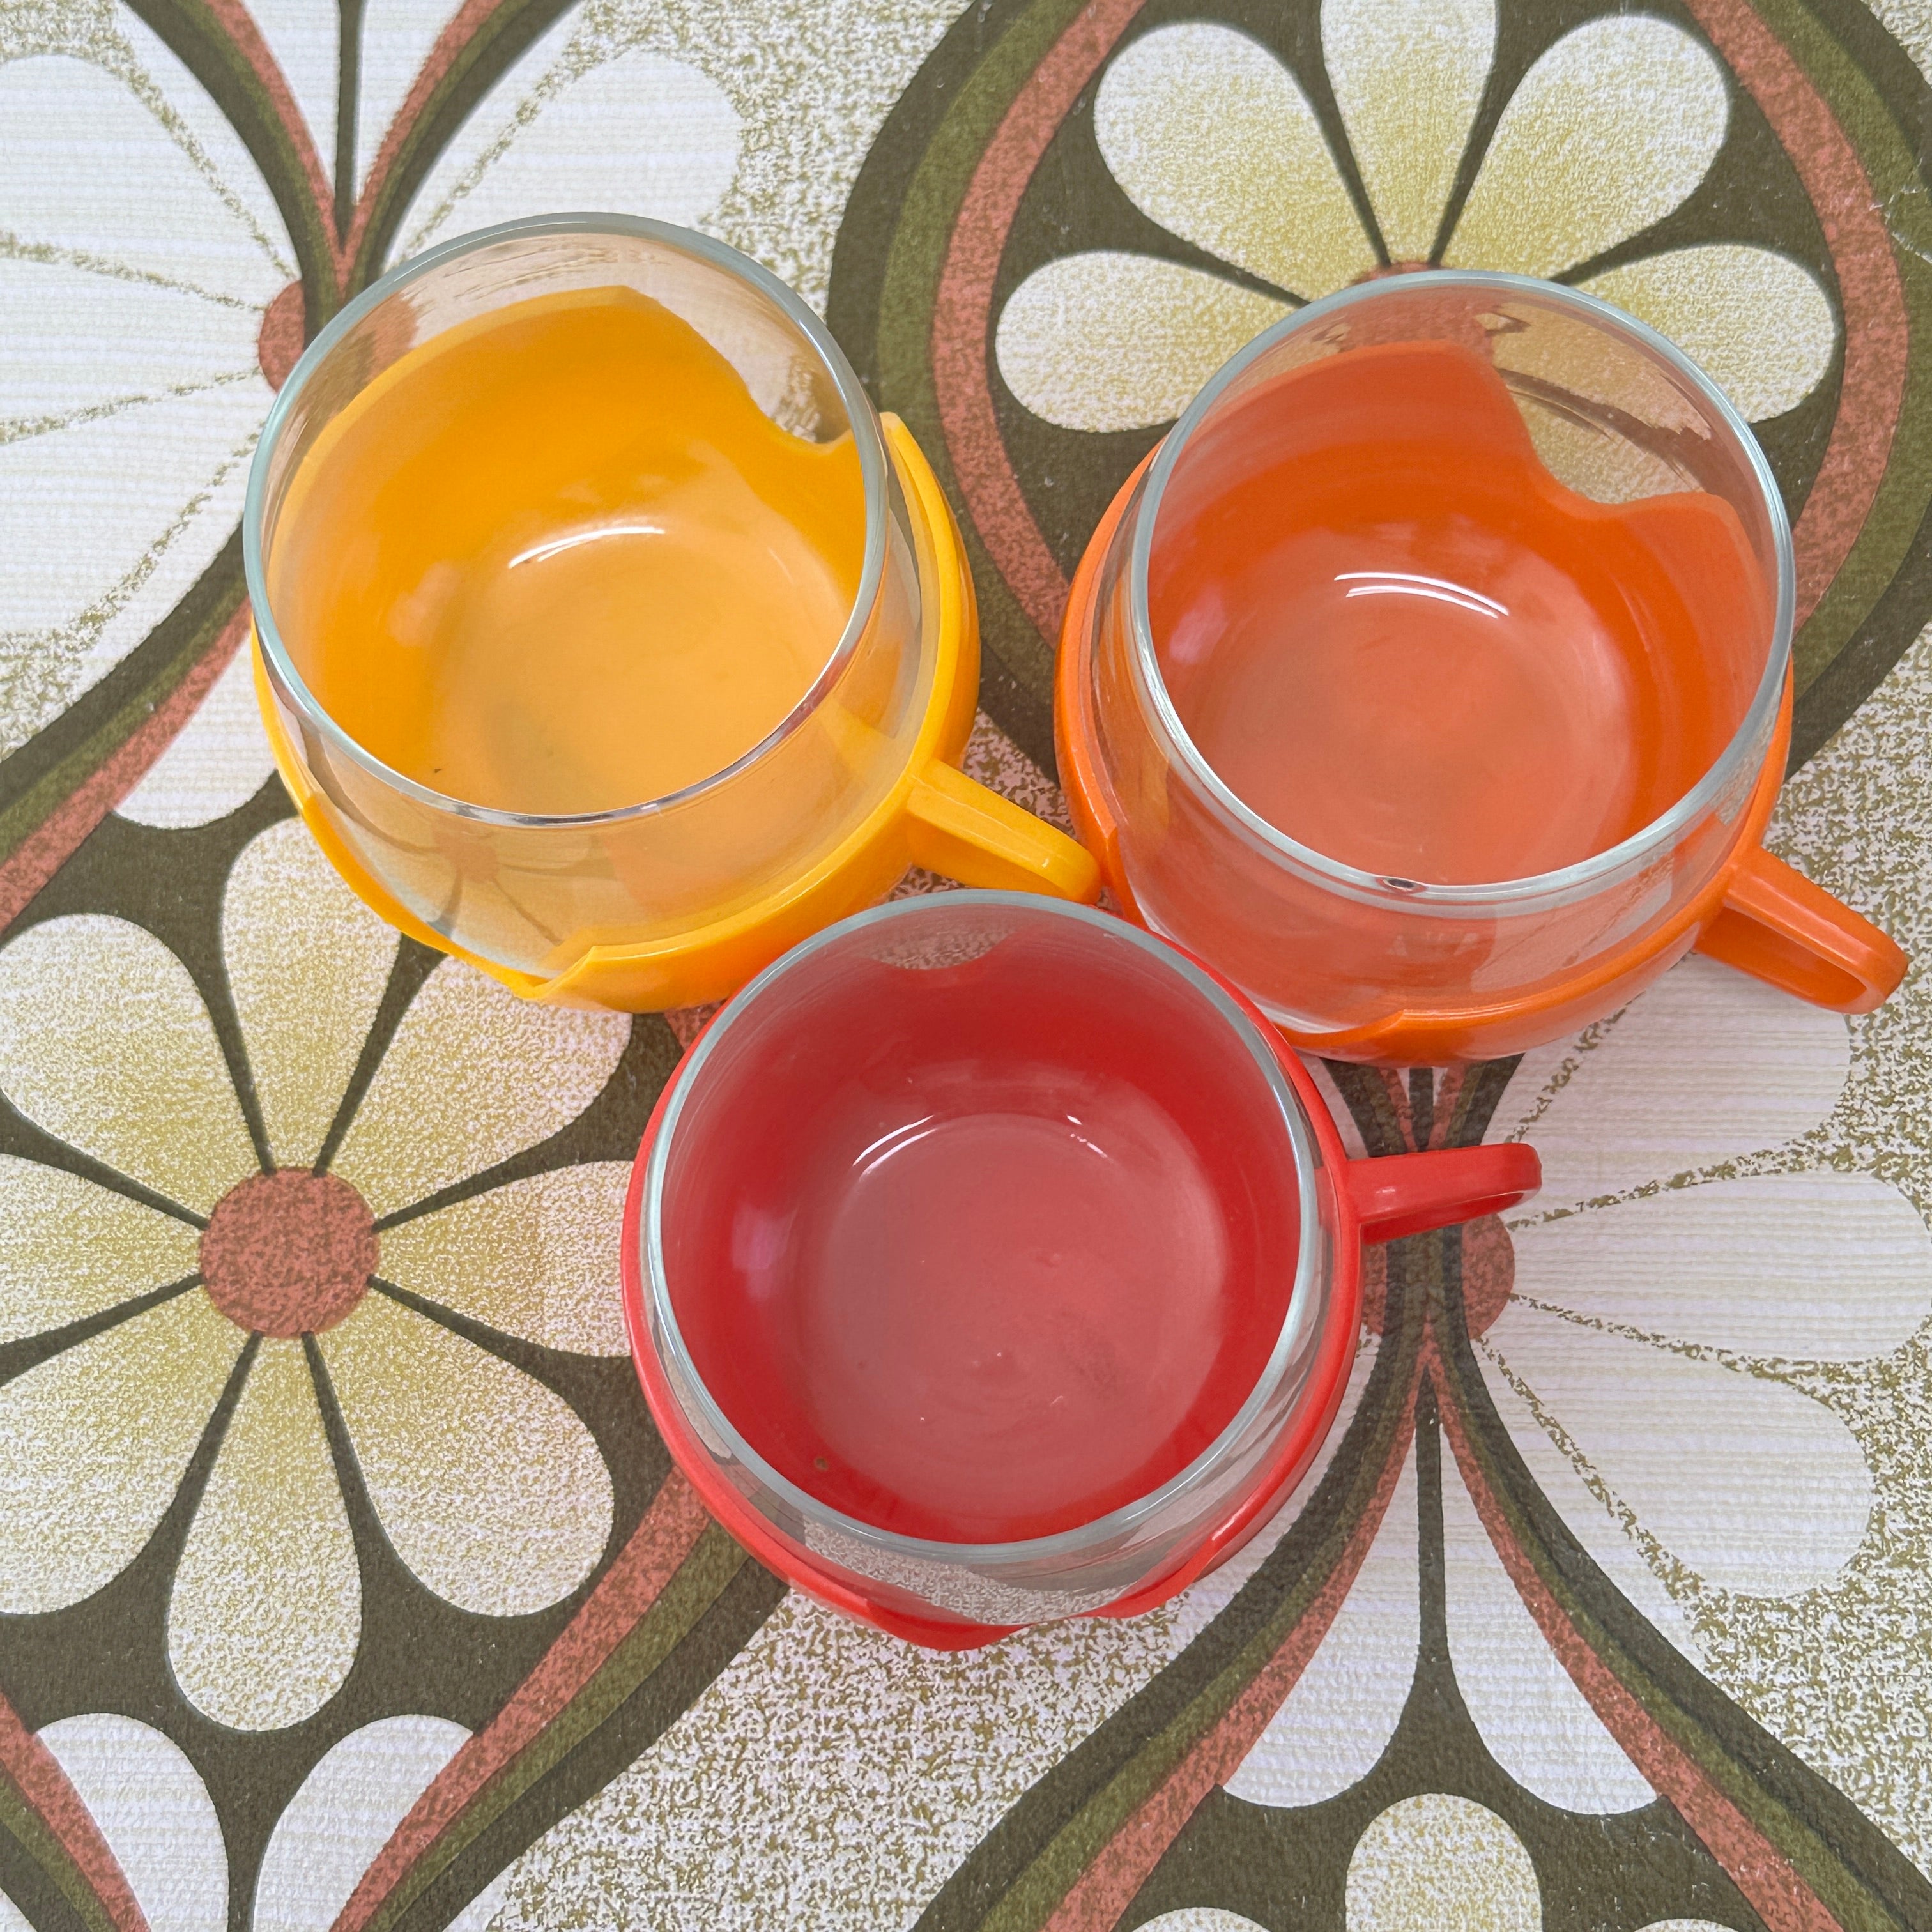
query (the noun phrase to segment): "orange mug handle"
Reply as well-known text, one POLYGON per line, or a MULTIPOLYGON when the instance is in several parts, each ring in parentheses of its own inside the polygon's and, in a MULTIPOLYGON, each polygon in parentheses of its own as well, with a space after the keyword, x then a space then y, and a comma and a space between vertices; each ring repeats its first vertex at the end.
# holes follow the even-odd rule
POLYGON ((1720 912, 1696 940, 1696 950, 1813 1004, 1848 1015, 1868 1012, 1881 1005, 1900 985, 1910 962, 1903 950, 1884 932, 1797 871, 1760 848, 1745 854, 1729 883, 1720 912))
POLYGON ((1534 1149, 1524 1143, 1508 1142, 1349 1161, 1342 1171, 1343 1186, 1366 1243, 1377 1244, 1498 1214, 1521 1204, 1539 1190, 1542 1178, 1540 1160, 1534 1149))

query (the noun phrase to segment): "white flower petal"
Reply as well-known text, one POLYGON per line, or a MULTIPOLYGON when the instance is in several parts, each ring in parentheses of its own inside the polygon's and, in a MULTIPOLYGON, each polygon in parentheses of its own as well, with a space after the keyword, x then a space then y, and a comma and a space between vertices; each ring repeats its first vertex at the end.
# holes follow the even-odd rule
POLYGON ((154 1288, 184 1279, 197 1268, 199 1234, 185 1223, 67 1172, 10 1156, 0 1155, 0 1341, 12 1340, 78 1322, 154 1288))
POLYGON ((1358 166, 1391 260, 1418 262, 1429 260, 1491 66, 1496 27, 1495 0, 1324 0, 1320 20, 1324 60, 1358 166))
POLYGON ((1497 1412, 1538 1490, 1618 1591, 1678 1650, 1701 1667, 1701 1656, 1688 1617, 1610 1508, 1592 1491, 1570 1459, 1540 1424, 1533 1409, 1486 1358, 1484 1374, 1497 1412))
POLYGON ((1525 76, 1503 112, 1444 255, 1446 264, 1550 276, 1600 253, 1660 220, 1684 202, 1705 177, 1726 136, 1730 103, 1723 70, 1707 46, 1682 28, 1651 15, 1605 15, 1573 29, 1547 50, 1525 76))
POLYGON ((1655 1792, 1594 1712, 1550 1645, 1502 1564, 1451 1457, 1445 1454, 1442 1484, 1445 1601, 1451 1660, 1458 1689, 1486 1746, 1511 1778, 1546 1802, 1575 1812, 1612 1813, 1636 1809, 1652 1802, 1655 1792))
POLYGON ((464 1610, 503 1616, 546 1608, 576 1588, 602 1556, 612 1522, 612 1485, 593 1438, 568 1404, 529 1376, 377 1293, 319 1340, 373 1502, 398 1555, 427 1586, 464 1610))
POLYGON ((154 277, 248 304, 259 311, 294 274, 292 250, 272 198, 242 143, 205 91, 158 38, 124 7, 75 22, 72 36, 50 35, 48 55, 0 65, 0 122, 8 131, 0 148, 0 200, 9 234, 30 247, 77 252, 105 274, 154 277), (102 165, 110 142, 114 164, 102 165))
POLYGON ((1418 1567, 1418 1488, 1412 1445, 1381 1525, 1331 1626, 1290 1693, 1226 1787, 1234 1797, 1276 1807, 1306 1806, 1324 1801, 1356 1783, 1378 1762, 1401 1716, 1415 1676, 1420 1634, 1418 1567))
POLYGON ((47 434, 0 444, 0 545, 11 560, 0 594, 0 748, 10 750, 118 662, 198 578, 233 530, 241 506, 249 452, 272 398, 260 371, 243 367, 230 381, 148 401, 47 434), (51 522, 65 531, 67 541, 46 541, 51 522))
POLYGON ((0 1613, 40 1613, 81 1601, 118 1575, 141 1550, 173 1496, 242 1345, 242 1333, 216 1312, 204 1294, 191 1290, 60 1353, 0 1388, 0 1613))
POLYGON ((124 1874, 151 1932, 223 1932, 227 1923, 227 1857, 218 1814, 200 1775, 182 1750, 160 1731, 124 1715, 104 1714, 73 1716, 48 1726, 38 1734, 74 1786, 124 1874))
POLYGON ((434 970, 406 1012, 333 1163, 335 1170, 359 1189, 379 1218, 544 1139, 577 1118, 615 1071, 631 1030, 628 1016, 548 1008, 521 1000, 479 972, 452 960, 434 970))
POLYGON ((520 216, 562 208, 607 209, 696 226, 716 207, 736 173, 741 139, 740 121, 721 87, 694 66, 656 52, 635 48, 608 56, 584 37, 574 10, 540 38, 499 82, 445 148, 404 218, 395 258, 415 254, 434 239, 520 216))
POLYGON ((275 769, 254 694, 252 652, 245 644, 218 677, 190 720, 137 784, 115 808, 121 817, 146 826, 170 830, 200 826, 226 815, 254 796, 275 769))
POLYGON ((330 866, 299 818, 286 818, 259 834, 236 859, 224 889, 221 925, 224 961, 271 1150, 280 1166, 312 1166, 332 1125, 382 998, 399 944, 398 934, 361 902, 330 866))
POLYGON ((133 403, 258 376, 256 343, 260 315, 248 304, 151 282, 105 276, 63 260, 0 256, 0 334, 9 343, 8 356, 0 365, 0 444, 42 437, 82 416, 124 410, 133 403))
POLYGON ((1516 1231, 1515 1292, 1593 1318, 1751 1356, 1851 1362, 1891 1353, 1919 1328, 1932 1311, 1932 1236, 1916 1208, 1894 1188, 1870 1175, 1827 1172, 1738 1178, 1672 1191, 1516 1231))
POLYGON ((314 4, 314 0, 249 0, 249 10, 269 48, 308 125, 325 176, 333 176, 337 132, 338 73, 342 26, 334 10, 314 4))
POLYGON ((50 1133, 190 1208, 206 1212, 228 1189, 259 1169, 224 1057, 199 992, 175 954, 146 930, 111 916, 83 914, 55 919, 30 928, 0 950, 0 1089, 20 1112, 50 1133))
POLYGON ((1839 328, 1830 298, 1812 273, 1787 256, 1757 246, 1714 242, 1664 251, 1590 278, 1578 286, 1623 308, 1676 341, 1726 393, 1742 415, 1754 422, 1780 416, 1801 403, 1825 376, 1837 344, 1839 328))
POLYGON ((1126 196, 1149 218, 1184 239, 1292 293, 1313 299, 1373 269, 1376 260, 1313 111, 1300 86, 1274 55, 1246 35, 1217 22, 1184 22, 1158 28, 1133 41, 1111 63, 1096 98, 1094 126, 1102 157, 1126 196))
POLYGON ((1855 1437, 1831 1410, 1791 1388, 1615 1335, 1593 1331, 1514 1302, 1485 1336, 1484 1372, 1493 1390, 1502 1378, 1498 1362, 1525 1384, 1649 1534, 1708 1583, 1756 1595, 1788 1596, 1835 1580, 1864 1539, 1874 1492, 1873 1478, 1855 1437))
POLYGON ((255 1894, 251 1932, 326 1932, 352 1894, 358 1880, 416 1801, 471 1735, 462 1725, 433 1716, 410 1714, 385 1718, 359 1729, 333 1746, 314 1766, 278 1822, 265 1851, 255 1894))
POLYGON ((592 1354, 623 1354, 628 1346, 620 1308, 620 1237, 630 1164, 614 1161, 585 1163, 543 1174, 482 1193, 389 1229, 381 1236, 381 1268, 386 1279, 494 1328, 550 1348, 592 1354))
POLYGON ((1190 1906, 1164 1913, 1142 1924, 1138 1932, 1265 1932, 1256 1922, 1240 1913, 1217 1907, 1190 1906))
POLYGON ((1472 1801, 1444 1794, 1426 1793, 1401 1801, 1383 1810, 1364 1832, 1352 1855, 1346 1883, 1346 1932, 1541 1932, 1540 1891, 1533 1862, 1517 1836, 1500 1816, 1472 1801))
POLYGON ((266 1339, 251 1366, 194 1518, 172 1584, 167 1615, 170 1659, 181 1690, 200 1711, 236 1730, 264 1730, 292 1724, 321 1709, 345 1681, 358 1646, 361 1618, 360 1580, 354 1545, 308 1367, 299 1341, 266 1339))
POLYGON ((0 198, 9 274, 46 290, 24 336, 10 332, 31 418, 58 421, 74 406, 155 397, 44 433, 0 440, 0 550, 10 561, 0 594, 0 755, 22 743, 140 641, 205 569, 234 530, 249 452, 271 398, 254 350, 262 308, 295 272, 280 215, 243 144, 188 70, 124 8, 15 9, 3 30, 10 58, 0 66, 0 198), (147 373, 124 386, 136 360, 147 373), (67 540, 45 540, 56 522, 67 540))
POLYGON ((1850 1034, 1845 1021, 1715 963, 1694 956, 1684 961, 1580 1047, 1573 1042, 1526 1054, 1499 1109, 1492 1138, 1518 1128, 1542 1157, 1543 1192, 1511 1224, 1532 1220, 1550 1210, 1780 1144, 1814 1128, 1831 1113, 1850 1071, 1850 1034))
POLYGON ((1149 426, 1175 418, 1221 364, 1261 331, 1288 312, 1288 304, 1186 265, 1119 251, 1096 251, 1058 258, 1034 272, 1010 297, 997 326, 995 352, 1001 377, 1016 397, 1034 414, 1066 428, 1106 432, 1149 426))

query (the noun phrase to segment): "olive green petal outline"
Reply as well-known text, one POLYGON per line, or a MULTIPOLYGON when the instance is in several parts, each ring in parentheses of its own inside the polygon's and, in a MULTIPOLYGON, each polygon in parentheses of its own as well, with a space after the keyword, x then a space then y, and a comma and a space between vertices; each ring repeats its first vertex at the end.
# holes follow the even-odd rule
MULTIPOLYGON (((950 459, 932 367, 931 334, 940 271, 974 170, 1014 98, 1082 7, 1082 0, 1036 0, 1017 11, 949 91, 951 100, 922 140, 916 117, 926 110, 925 92, 915 83, 895 108, 866 163, 836 244, 828 315, 859 364, 878 406, 898 412, 920 442, 958 515, 978 596, 983 646, 982 706, 1035 762, 1052 771, 1052 700, 1055 640, 1042 638, 1021 608, 979 536, 950 459), (907 148, 917 153, 904 186, 887 181, 889 158, 907 148), (867 292, 876 272, 876 296, 867 292)), ((952 28, 933 60, 944 62, 949 46, 964 50, 985 28, 971 13, 952 28)))

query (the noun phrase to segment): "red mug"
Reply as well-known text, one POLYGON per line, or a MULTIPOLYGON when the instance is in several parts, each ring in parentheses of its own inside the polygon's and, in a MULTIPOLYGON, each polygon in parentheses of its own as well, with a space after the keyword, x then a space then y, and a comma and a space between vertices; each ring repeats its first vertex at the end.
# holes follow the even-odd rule
POLYGON ((665 1444, 714 1515, 754 1556, 815 1600, 917 1644, 963 1649, 1065 1616, 1129 1616, 1159 1605, 1228 1557, 1264 1522, 1307 1470, 1335 1418, 1360 1336, 1361 1246, 1503 1210, 1535 1191, 1540 1170, 1529 1148, 1505 1144, 1352 1162, 1310 1075, 1246 1000, 1179 950, 1108 914, 1021 895, 962 891, 900 901, 850 919, 794 950, 731 1000, 692 1047, 662 1094, 639 1152, 623 1228, 624 1306, 641 1383, 665 1444))

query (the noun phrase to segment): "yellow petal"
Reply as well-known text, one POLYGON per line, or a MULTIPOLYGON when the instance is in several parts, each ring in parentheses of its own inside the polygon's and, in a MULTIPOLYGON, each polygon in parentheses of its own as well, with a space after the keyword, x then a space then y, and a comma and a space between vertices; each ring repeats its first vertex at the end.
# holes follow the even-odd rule
POLYGON ((1549 48, 1525 76, 1503 113, 1444 258, 1448 265, 1552 276, 1646 229, 1680 206, 1702 181, 1724 140, 1730 103, 1723 72, 1707 47, 1683 29, 1648 14, 1604 15, 1573 30, 1549 48))
POLYGON ((192 1290, 66 1350, 0 1388, 0 1612, 37 1614, 82 1600, 120 1574, 142 1548, 172 1498, 244 1340, 242 1331, 216 1312, 204 1294, 192 1290))
POLYGON ((614 1072, 629 1035, 631 1020, 623 1015, 556 1010, 524 1001, 474 969, 452 960, 438 967, 410 1004, 332 1165, 359 1190, 378 1216, 410 1204, 548 1137, 576 1118, 614 1072))
POLYGON ((340 1104, 382 997, 398 948, 398 935, 356 898, 325 860, 300 819, 290 818, 258 835, 236 860, 224 890, 222 918, 224 956, 274 1158, 280 1166, 312 1166, 340 1104))
POLYGON ((88 914, 58 918, 32 928, 0 950, 0 1089, 20 1112, 50 1132, 188 1207, 206 1212, 231 1186, 259 1169, 224 1059, 201 998, 182 963, 153 934, 116 917, 88 914))
POLYGON ((0 1340, 11 1340, 81 1320, 153 1288, 187 1277, 196 1267, 198 1236, 194 1228, 62 1169, 0 1154, 0 1340))
POLYGON ((631 1168, 626 1162, 600 1162, 566 1168, 496 1188, 388 1230, 381 1236, 382 1269, 387 1279, 499 1330, 550 1348, 592 1354, 622 1354, 628 1348, 620 1303, 622 1216, 631 1168))
POLYGON ((1103 432, 1150 426, 1174 419, 1223 362, 1289 309, 1288 304, 1190 266, 1144 255, 1096 250, 1058 259, 1035 272, 1014 292, 1001 314, 995 338, 999 373, 1015 396, 1034 413, 1066 428, 1103 432))
POLYGON ((1497 315, 1516 326, 1499 328, 1490 338, 1497 369, 1533 380, 1515 391, 1517 405, 1544 463, 1562 482, 1597 502, 1616 502, 1701 487, 1695 475, 1661 444, 1648 448, 1613 426, 1624 416, 1657 428, 1695 436, 1707 428, 1704 416, 1674 375, 1639 347, 1607 332, 1585 316, 1504 296, 1494 304, 1497 315))
POLYGON ((308 1365, 298 1341, 267 1340, 250 1367, 192 1525, 172 1585, 167 1618, 170 1663, 183 1694, 207 1715, 239 1730, 264 1730, 293 1724, 321 1708, 340 1687, 356 1657, 361 1628, 360 1580, 354 1545, 308 1365))
POLYGON ((1552 475, 1576 493, 1599 503, 1621 503, 1683 490, 1694 482, 1665 459, 1631 442, 1548 406, 1525 394, 1515 398, 1539 458, 1552 475))
POLYGON ((566 1595, 586 1576, 602 1552, 612 1521, 612 1486, 593 1438, 568 1404, 529 1376, 377 1293, 319 1340, 373 1502, 397 1554, 428 1588, 460 1607, 487 1615, 514 1615, 544 1608, 566 1595))
POLYGON ((1376 266, 1376 258, 1313 110, 1299 85, 1275 56, 1248 36, 1217 22, 1186 22, 1156 29, 1133 42, 1110 65, 1095 100, 1094 128, 1101 154, 1124 193, 1145 214, 1175 235, 1293 293, 1312 299, 1343 286, 1376 266))
POLYGON ((1418 262, 1429 260, 1490 70, 1496 34, 1494 0, 1325 0, 1320 15, 1324 58, 1354 158, 1391 260, 1418 262))
POLYGON ((1347 1932, 1540 1932, 1542 1922, 1539 1885, 1529 1855, 1508 1823, 1486 1808, 1462 1798, 1430 1792, 1400 1802, 1382 1811, 1364 1830, 1352 1855, 1346 1883, 1347 1932))
POLYGON ((1789 257, 1766 248, 1718 242, 1666 250, 1586 280, 1580 286, 1627 310, 1674 340, 1725 392, 1748 421, 1764 421, 1794 409, 1823 380, 1837 345, 1838 324, 1829 298, 1810 272, 1789 257))

